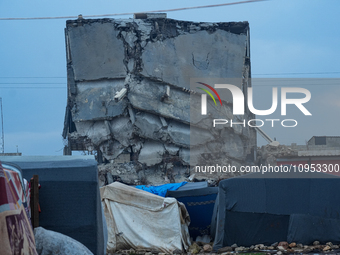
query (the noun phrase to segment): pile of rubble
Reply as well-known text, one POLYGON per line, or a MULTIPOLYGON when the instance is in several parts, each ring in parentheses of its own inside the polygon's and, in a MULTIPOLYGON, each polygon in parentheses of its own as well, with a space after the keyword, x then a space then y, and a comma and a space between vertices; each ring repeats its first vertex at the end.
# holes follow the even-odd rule
MULTIPOLYGON (((253 245, 249 247, 239 246, 236 244, 222 248, 217 251, 213 251, 213 246, 211 242, 210 244, 199 242, 194 242, 190 247, 187 254, 212 254, 216 255, 217 254, 226 255, 238 253, 245 253, 249 252, 253 253, 270 254, 276 254, 280 255, 285 254, 298 254, 296 253, 304 254, 313 252, 314 253, 324 253, 339 252, 339 245, 335 245, 331 242, 327 242, 325 245, 321 245, 319 241, 314 241, 312 245, 308 245, 298 244, 294 242, 290 243, 284 241, 279 243, 277 242, 269 246, 262 244, 253 245)), ((151 255, 155 254, 160 255, 165 255, 165 253, 161 253, 156 250, 138 250, 130 249, 128 250, 123 250, 116 253, 117 254, 130 254, 151 255)), ((182 252, 177 250, 172 253, 175 254, 182 254, 182 252)))
POLYGON ((263 165, 276 165, 276 159, 279 158, 293 156, 297 156, 298 154, 297 150, 294 150, 290 148, 285 145, 278 145, 276 146, 274 145, 269 144, 257 149, 257 161, 258 165, 262 164, 263 165))
MULTIPOLYGON (((270 246, 266 246, 262 244, 253 245, 249 247, 244 247, 242 246, 238 247, 235 243, 234 245, 225 247, 218 250, 217 253, 225 255, 230 254, 237 252, 243 253, 244 252, 264 252, 268 254, 276 254, 280 255, 285 254, 308 253, 312 252, 314 253, 333 252, 339 249, 339 245, 334 245, 330 242, 328 242, 324 245, 321 245, 319 241, 315 241, 312 245, 304 245, 300 243, 298 244, 294 242, 290 243, 290 244, 286 242, 274 243, 270 246)), ((199 253, 205 252, 204 247, 206 246, 203 246, 199 253)))

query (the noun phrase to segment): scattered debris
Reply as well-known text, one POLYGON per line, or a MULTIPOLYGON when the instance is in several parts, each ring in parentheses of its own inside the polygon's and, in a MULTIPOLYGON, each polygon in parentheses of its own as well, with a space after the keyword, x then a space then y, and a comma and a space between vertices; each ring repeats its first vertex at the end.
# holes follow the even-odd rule
POLYGON ((257 149, 257 164, 260 165, 266 165, 277 166, 277 161, 276 163, 277 158, 281 158, 291 156, 296 156, 298 155, 298 151, 292 149, 285 145, 283 145, 273 146, 269 144, 257 149))

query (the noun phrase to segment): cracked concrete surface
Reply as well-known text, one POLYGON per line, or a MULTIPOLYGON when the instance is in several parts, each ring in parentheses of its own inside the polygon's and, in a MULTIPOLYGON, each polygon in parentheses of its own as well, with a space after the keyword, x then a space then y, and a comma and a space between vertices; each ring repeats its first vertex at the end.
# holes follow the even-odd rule
MULTIPOLYGON (((64 154, 77 150, 84 150, 96 153, 102 175, 99 179, 104 184, 114 180, 120 180, 128 184, 157 184, 184 180, 191 175, 196 164, 214 164, 215 160, 222 157, 225 164, 243 165, 248 164, 256 143, 255 131, 235 125, 235 127, 211 129, 211 118, 217 118, 221 112, 228 118, 237 121, 238 117, 232 114, 231 96, 226 92, 220 93, 226 103, 210 116, 201 116, 200 111, 200 104, 194 105, 189 101, 191 96, 196 96, 190 87, 191 79, 203 77, 234 79, 233 83, 243 90, 250 85, 249 34, 249 26, 247 22, 214 23, 182 21, 164 18, 160 15, 145 15, 146 19, 87 19, 69 20, 65 29, 67 58, 68 86, 68 95, 63 136, 68 142, 64 154), (127 88, 127 94, 120 100, 114 100, 115 94, 123 89, 127 88)), ((208 176, 202 173, 196 175, 197 179, 220 178, 220 175, 208 176)), ((247 112, 246 119, 252 118, 251 114, 247 112)))

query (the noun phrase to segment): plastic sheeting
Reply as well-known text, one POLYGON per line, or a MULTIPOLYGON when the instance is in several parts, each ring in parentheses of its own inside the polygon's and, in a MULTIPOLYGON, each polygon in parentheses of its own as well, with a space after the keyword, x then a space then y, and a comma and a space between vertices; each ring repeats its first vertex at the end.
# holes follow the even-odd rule
MULTIPOLYGON (((175 191, 168 191, 166 197, 175 197, 178 201, 183 203, 186 207, 190 216, 191 222, 189 228, 189 232, 191 237, 195 240, 197 236, 210 235, 211 219, 213 214, 214 206, 218 191, 218 187, 212 187, 198 188, 194 185, 192 185, 192 189, 179 190, 175 191)), ((197 185, 197 187, 201 187, 203 185, 197 185)), ((188 186, 187 184, 182 187, 188 186)), ((199 184, 198 182, 193 184, 199 184)), ((203 182, 203 184, 207 182, 203 182)))
POLYGON ((123 249, 155 249, 167 253, 171 253, 177 249, 182 250, 182 246, 186 250, 190 244, 190 238, 188 230, 188 226, 190 222, 190 218, 185 206, 173 198, 165 198, 116 182, 111 184, 100 189, 101 197, 103 204, 105 217, 107 222, 108 230, 108 237, 107 252, 113 252, 123 249))
POLYGON ((159 196, 165 197, 168 190, 169 190, 173 191, 178 189, 182 186, 186 184, 188 182, 183 182, 179 183, 173 183, 165 184, 157 186, 153 186, 139 185, 135 187, 135 188, 143 190, 159 196))
POLYGON ((307 174, 294 174, 285 174, 285 178, 272 178, 279 175, 271 174, 253 174, 224 180, 219 183, 218 202, 215 203, 214 229, 216 230, 214 244, 215 250, 234 243, 245 246, 261 243, 268 245, 275 242, 284 240, 291 242, 309 244, 316 240, 340 243, 340 204, 335 201, 340 201, 340 178, 321 173, 307 174))

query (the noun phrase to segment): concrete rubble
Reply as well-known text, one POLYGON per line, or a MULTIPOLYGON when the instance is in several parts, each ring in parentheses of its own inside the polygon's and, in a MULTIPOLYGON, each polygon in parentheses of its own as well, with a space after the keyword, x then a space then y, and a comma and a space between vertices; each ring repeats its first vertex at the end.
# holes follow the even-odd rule
POLYGON ((296 156, 298 155, 298 151, 291 148, 285 145, 283 145, 273 146, 269 144, 257 149, 257 164, 260 165, 267 165, 276 166, 277 164, 277 159, 280 158, 296 156))
MULTIPOLYGON (((74 151, 86 151, 96 154, 99 165, 101 183, 105 184, 118 179, 127 184, 156 184, 182 181, 194 173, 194 166, 201 164, 216 164, 217 159, 223 159, 219 164, 239 166, 252 163, 256 141, 255 130, 237 125, 230 127, 211 129, 213 116, 202 116, 198 107, 192 107, 190 100, 193 96, 199 98, 200 94, 192 93, 189 79, 200 77, 215 77, 239 78, 238 86, 245 92, 250 83, 249 24, 244 22, 213 23, 184 21, 168 19, 159 14, 138 15, 136 19, 87 19, 69 20, 65 29, 68 82, 68 96, 63 135, 65 142, 64 154, 70 154, 74 151)), ((227 99, 221 110, 229 119, 239 120, 238 116, 233 116, 231 101, 227 99)), ((219 178, 219 175, 208 176, 204 173, 197 173, 196 179, 219 178)), ((243 116, 247 120, 254 117, 249 111, 243 116)), ((234 176, 230 174, 225 177, 234 176)))
MULTIPOLYGON (((319 241, 315 241, 312 245, 306 245, 299 243, 298 244, 294 242, 290 243, 284 242, 277 242, 267 246, 263 244, 259 244, 253 245, 249 247, 239 246, 236 244, 229 246, 224 247, 215 252, 212 248, 212 243, 197 242, 193 242, 188 251, 187 254, 208 254, 215 255, 219 254, 224 255, 229 255, 238 253, 243 254, 252 254, 250 253, 259 254, 277 255, 288 254, 305 254, 309 253, 318 254, 338 254, 340 250, 339 249, 339 245, 335 245, 331 241, 321 245, 319 241)), ((131 249, 129 250, 122 250, 117 252, 116 254, 146 254, 153 255, 151 254, 165 255, 165 253, 158 253, 157 251, 147 250, 135 250, 131 249)), ((173 254, 182 254, 180 251, 176 253, 176 250, 173 254)))

